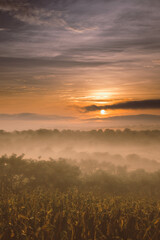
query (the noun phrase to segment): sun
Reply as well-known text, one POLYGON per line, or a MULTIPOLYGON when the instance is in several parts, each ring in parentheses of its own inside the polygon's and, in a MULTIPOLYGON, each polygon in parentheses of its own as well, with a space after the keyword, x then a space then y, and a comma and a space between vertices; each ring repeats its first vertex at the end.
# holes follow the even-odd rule
POLYGON ((107 114, 105 113, 107 112, 103 109, 99 112, 103 115, 107 114))

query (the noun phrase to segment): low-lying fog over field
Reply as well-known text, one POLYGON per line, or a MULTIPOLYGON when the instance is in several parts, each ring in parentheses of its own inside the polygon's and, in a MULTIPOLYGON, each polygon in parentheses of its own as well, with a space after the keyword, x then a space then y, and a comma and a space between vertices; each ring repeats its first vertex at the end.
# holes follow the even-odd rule
POLYGON ((50 130, 41 129, 35 131, 31 130, 25 131, 6 132, 2 130, 0 132, 0 155, 9 155, 15 154, 19 155, 24 154, 24 158, 31 158, 39 161, 52 159, 57 160, 61 158, 65 159, 68 162, 80 166, 81 170, 86 173, 92 173, 100 169, 104 170, 112 174, 116 173, 122 166, 126 170, 131 171, 129 170, 143 169, 149 172, 160 170, 160 130, 155 130, 151 131, 147 130, 143 131, 135 131, 128 129, 122 130, 112 130, 108 129, 104 130, 80 131, 64 130, 60 131, 56 129, 50 130))

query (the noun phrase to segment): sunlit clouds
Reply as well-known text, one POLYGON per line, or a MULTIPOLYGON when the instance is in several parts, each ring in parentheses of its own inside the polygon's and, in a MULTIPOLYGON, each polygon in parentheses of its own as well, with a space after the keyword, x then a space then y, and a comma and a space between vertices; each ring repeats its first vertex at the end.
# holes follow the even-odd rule
MULTIPOLYGON (((122 0, 105 1, 101 0, 85 1, 54 1, 48 0, 45 2, 32 0, 20 1, 18 0, 12 1, 0 0, 0 113, 9 114, 14 114, 27 113, 73 117, 79 122, 89 118, 104 117, 99 111, 85 112, 81 110, 88 106, 95 105, 100 108, 106 105, 111 105, 123 102, 155 99, 159 99, 160 87, 160 60, 159 56, 160 44, 159 24, 160 20, 159 10, 160 4, 157 0, 141 1, 122 0)), ((110 110, 103 109, 108 113, 104 116, 109 117, 122 115, 151 114, 160 115, 159 109, 131 109, 108 109, 110 110)))

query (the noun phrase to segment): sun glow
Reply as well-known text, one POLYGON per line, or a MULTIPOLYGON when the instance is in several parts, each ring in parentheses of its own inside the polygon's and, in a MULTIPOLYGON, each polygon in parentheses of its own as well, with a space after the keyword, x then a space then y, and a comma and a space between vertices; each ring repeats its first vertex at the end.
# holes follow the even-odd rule
POLYGON ((101 115, 105 115, 106 113, 106 111, 102 109, 101 112, 100 110, 101 115))

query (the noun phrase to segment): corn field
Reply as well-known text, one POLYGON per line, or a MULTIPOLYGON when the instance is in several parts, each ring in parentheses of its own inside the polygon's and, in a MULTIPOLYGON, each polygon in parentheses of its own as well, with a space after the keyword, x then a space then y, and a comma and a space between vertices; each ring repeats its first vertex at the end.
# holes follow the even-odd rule
POLYGON ((53 192, 39 188, 38 190, 28 191, 24 190, 17 194, 13 193, 3 194, 0 198, 0 239, 3 240, 57 240, 126 240, 160 240, 160 201, 144 198, 135 198, 132 196, 113 196, 96 194, 91 192, 84 192, 74 189, 63 192, 57 191, 53 192))

